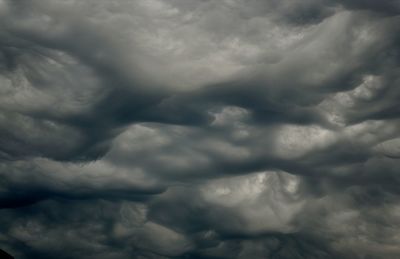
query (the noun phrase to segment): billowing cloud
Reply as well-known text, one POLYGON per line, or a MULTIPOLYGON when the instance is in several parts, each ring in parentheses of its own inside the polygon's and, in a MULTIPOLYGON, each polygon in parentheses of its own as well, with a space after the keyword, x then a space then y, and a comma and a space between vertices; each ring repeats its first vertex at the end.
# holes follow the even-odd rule
POLYGON ((0 0, 0 248, 18 258, 252 258, 288 259, 303 258, 396 258, 400 256, 399 160, 400 156, 400 69, 400 6, 397 1, 320 0, 248 1, 226 0, 222 1, 168 0, 106 1, 44 0, 22 1, 0 0))

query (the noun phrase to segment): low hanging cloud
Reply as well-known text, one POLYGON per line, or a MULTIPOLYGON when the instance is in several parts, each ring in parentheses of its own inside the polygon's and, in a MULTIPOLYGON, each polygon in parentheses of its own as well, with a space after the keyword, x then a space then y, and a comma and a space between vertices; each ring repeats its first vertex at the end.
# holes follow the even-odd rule
POLYGON ((400 257, 399 159, 400 155, 400 47, 400 4, 396 1, 321 0, 248 1, 142 0, 133 1, 17 0, 0 0, 0 248, 18 258, 255 258, 284 259, 337 258, 384 259, 400 257))

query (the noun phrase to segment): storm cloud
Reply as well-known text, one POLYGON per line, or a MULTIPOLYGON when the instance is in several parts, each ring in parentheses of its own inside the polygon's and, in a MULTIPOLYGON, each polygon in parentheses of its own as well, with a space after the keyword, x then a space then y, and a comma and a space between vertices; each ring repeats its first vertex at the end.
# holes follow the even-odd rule
POLYGON ((97 258, 222 258, 311 259, 315 258, 382 259, 400 257, 400 45, 400 2, 390 0, 375 1, 347 0, 242 0, 165 0, 110 1, 104 0, 0 0, 0 248, 18 258, 97 258))

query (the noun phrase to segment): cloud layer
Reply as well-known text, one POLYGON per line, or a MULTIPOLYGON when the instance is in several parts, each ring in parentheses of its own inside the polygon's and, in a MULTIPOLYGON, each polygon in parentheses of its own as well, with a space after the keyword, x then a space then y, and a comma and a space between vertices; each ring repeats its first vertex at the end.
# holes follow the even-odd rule
POLYGON ((19 258, 256 258, 282 259, 341 258, 379 259, 400 257, 400 176, 398 171, 400 154, 400 5, 397 1, 323 0, 246 1, 144 0, 131 1, 19 0, 0 0, 0 248, 19 258))

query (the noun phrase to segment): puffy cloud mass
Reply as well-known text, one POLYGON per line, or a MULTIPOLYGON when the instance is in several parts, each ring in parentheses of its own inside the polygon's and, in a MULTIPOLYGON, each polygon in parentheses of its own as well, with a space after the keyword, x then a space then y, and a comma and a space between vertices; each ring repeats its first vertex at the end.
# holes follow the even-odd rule
POLYGON ((218 1, 202 0, 86 0, 0 0, 0 248, 18 258, 100 259, 123 258, 151 259, 168 258, 315 259, 319 258, 370 259, 400 258, 400 2, 389 0, 224 0, 218 1))

